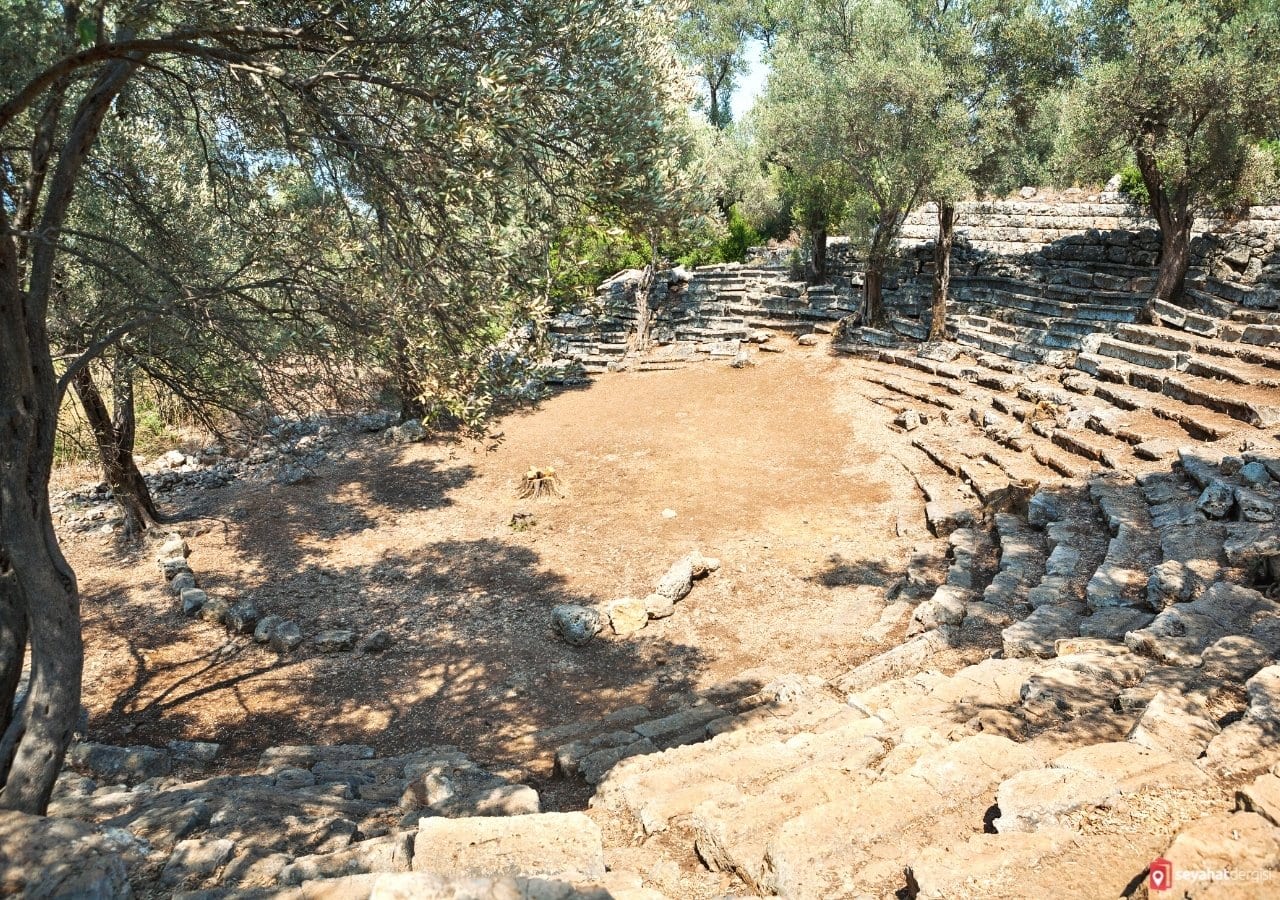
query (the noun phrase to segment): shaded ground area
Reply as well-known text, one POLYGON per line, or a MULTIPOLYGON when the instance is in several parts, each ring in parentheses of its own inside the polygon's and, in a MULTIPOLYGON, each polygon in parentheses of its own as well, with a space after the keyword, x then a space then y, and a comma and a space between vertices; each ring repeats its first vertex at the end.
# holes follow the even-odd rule
POLYGON ((96 740, 159 745, 174 737, 222 741, 231 761, 273 744, 360 741, 390 753, 448 742, 492 763, 520 765, 523 734, 641 703, 658 713, 742 672, 839 674, 872 651, 860 638, 879 613, 893 572, 902 572, 909 547, 896 533, 900 514, 919 522, 920 501, 909 477, 866 435, 881 435, 884 410, 840 386, 840 363, 820 351, 792 350, 745 371, 714 363, 677 371, 611 375, 497 424, 490 442, 381 447, 372 438, 309 483, 293 486, 236 484, 192 497, 191 562, 209 593, 232 600, 252 596, 263 613, 295 618, 308 636, 330 627, 390 628, 396 643, 381 655, 321 654, 308 644, 285 656, 182 615, 144 553, 122 562, 119 548, 99 536, 72 537, 67 551, 82 581, 87 655, 85 698, 96 740), (549 633, 549 610, 558 602, 592 602, 645 593, 674 560, 694 548, 723 560, 722 571, 699 583, 673 615, 626 639, 606 634, 585 648, 568 647, 549 633), (531 465, 553 465, 568 482, 565 499, 534 502, 515 500, 516 479, 531 465), (533 512, 537 525, 517 533, 509 524, 515 511, 533 512))

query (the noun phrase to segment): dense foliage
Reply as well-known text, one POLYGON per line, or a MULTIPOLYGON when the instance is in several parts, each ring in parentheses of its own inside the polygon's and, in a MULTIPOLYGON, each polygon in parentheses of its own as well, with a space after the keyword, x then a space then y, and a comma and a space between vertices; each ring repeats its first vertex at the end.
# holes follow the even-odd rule
POLYGON ((1147 202, 1162 234, 1161 268, 1153 294, 1166 299, 1180 296, 1190 259, 1190 227, 1197 211, 1233 206, 1265 192, 1260 182, 1269 167, 1256 142, 1272 136, 1280 121, 1280 8, 1268 0, 1095 0, 1079 12, 1080 33, 1087 52, 1072 108, 1072 129, 1079 156, 1100 171, 1132 161, 1140 176, 1147 202))
MULTIPOLYGON (((133 460, 135 381, 163 385, 197 411, 320 396, 344 377, 387 376, 406 412, 476 419, 495 401, 493 349, 547 309, 551 250, 562 230, 591 212, 658 239, 687 219, 688 94, 672 46, 673 11, 652 0, 426 0, 413 4, 111 0, 88 3, 11 0, 0 9, 0 325, 0 646, 0 805, 42 812, 79 707, 78 588, 57 546, 49 512, 48 485, 60 402, 73 389, 91 422, 105 472, 119 499, 142 489, 133 460), (26 705, 12 709, 29 636, 33 677, 26 705)), ((139 508, 134 523, 145 525, 152 511, 139 508)))

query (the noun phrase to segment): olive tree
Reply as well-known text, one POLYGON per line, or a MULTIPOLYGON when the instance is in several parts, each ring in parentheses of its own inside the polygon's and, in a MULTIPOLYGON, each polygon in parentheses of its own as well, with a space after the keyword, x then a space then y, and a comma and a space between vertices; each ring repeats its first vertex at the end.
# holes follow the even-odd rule
POLYGON ((1271 134, 1280 120, 1280 7, 1270 0, 1098 0, 1084 5, 1079 14, 1084 71, 1073 105, 1072 128, 1077 153, 1106 171, 1130 155, 1141 174, 1162 239, 1154 297, 1167 300, 1181 297, 1190 261, 1191 228, 1197 212, 1230 206, 1243 199, 1254 142, 1271 134))
POLYGON ((930 186, 928 197, 936 203, 938 228, 935 249, 930 340, 944 340, 957 201, 977 193, 1002 194, 1023 183, 1029 158, 1047 155, 1048 147, 1036 146, 1041 135, 1033 125, 1051 92, 1072 74, 1068 27, 1057 7, 1033 0, 908 0, 907 6, 923 46, 942 68, 945 90, 938 100, 962 111, 949 135, 956 142, 948 162, 930 186))
POLYGON ((788 110, 784 126, 774 129, 774 141, 807 142, 806 152, 794 154, 796 165, 809 178, 826 179, 820 194, 829 209, 843 209, 845 226, 866 257, 863 320, 878 327, 886 322, 881 288, 905 217, 929 195, 932 186, 955 169, 965 110, 948 94, 945 69, 925 44, 908 7, 896 0, 810 0, 797 4, 788 46, 776 54, 764 105, 777 103, 788 110), (839 171, 839 179, 824 178, 827 171, 839 171))

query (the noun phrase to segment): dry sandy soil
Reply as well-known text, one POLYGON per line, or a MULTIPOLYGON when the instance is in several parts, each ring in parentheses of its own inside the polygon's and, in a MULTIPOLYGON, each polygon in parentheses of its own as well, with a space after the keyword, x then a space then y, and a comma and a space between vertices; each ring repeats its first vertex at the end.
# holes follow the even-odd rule
POLYGON ((716 362, 676 371, 612 374, 501 421, 485 443, 439 442, 388 448, 369 438, 309 482, 291 487, 245 483, 185 495, 180 529, 191 536, 191 562, 209 593, 232 600, 251 596, 262 611, 296 619, 309 637, 324 628, 390 629, 396 643, 382 654, 322 654, 308 643, 284 656, 183 614, 164 589, 149 554, 96 535, 67 536, 67 551, 81 579, 87 652, 85 695, 95 740, 157 746, 174 737, 222 742, 229 767, 273 743, 364 742, 388 752, 456 743, 481 762, 518 767, 522 760, 517 738, 535 729, 594 718, 635 702, 660 712, 743 672, 838 675, 874 651, 861 637, 883 607, 885 590, 904 569, 912 535, 898 536, 899 520, 922 522, 919 492, 887 448, 889 412, 849 389, 841 362, 820 350, 791 349, 744 371, 716 362), (676 558, 694 549, 722 559, 722 570, 697 584, 675 614, 628 638, 603 635, 585 648, 570 647, 550 634, 549 611, 556 602, 596 602, 645 593, 676 558), (567 482, 566 498, 533 502, 515 500, 516 479, 530 465, 554 465, 567 482), (518 533, 509 524, 516 511, 533 512, 537 525, 518 533))

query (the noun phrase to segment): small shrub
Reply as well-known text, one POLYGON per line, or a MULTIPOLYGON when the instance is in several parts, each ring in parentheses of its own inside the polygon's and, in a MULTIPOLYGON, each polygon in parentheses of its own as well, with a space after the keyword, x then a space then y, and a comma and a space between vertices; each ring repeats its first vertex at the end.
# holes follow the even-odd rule
POLYGON ((1133 204, 1141 208, 1148 208, 1150 204, 1150 197, 1140 171, 1136 165, 1131 164, 1120 170, 1121 182, 1119 192, 1133 204))

